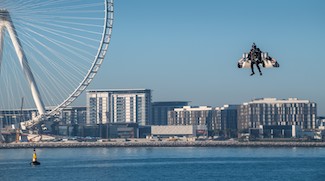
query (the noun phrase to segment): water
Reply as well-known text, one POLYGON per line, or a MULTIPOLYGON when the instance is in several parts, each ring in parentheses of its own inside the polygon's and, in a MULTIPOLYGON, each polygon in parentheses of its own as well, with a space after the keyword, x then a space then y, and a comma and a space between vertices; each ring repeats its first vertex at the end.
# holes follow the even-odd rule
POLYGON ((306 180, 325 181, 325 148, 214 148, 197 147, 193 148, 85 148, 41 149, 37 150, 40 166, 29 166, 30 159, 31 160, 33 149, 0 149, 0 181, 24 180, 61 181, 65 180, 74 181, 81 181, 86 180, 93 181, 110 180, 108 181, 121 180, 185 180, 189 181, 194 180, 249 180, 253 181, 258 180, 306 180))

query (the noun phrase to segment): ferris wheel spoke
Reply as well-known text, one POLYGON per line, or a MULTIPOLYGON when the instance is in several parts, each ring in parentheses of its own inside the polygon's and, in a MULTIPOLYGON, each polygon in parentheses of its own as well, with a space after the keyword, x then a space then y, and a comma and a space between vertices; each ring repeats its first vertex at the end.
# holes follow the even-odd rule
MULTIPOLYGON (((5 92, 6 94, 6 98, 11 98, 15 96, 15 93, 19 92, 23 93, 22 96, 24 96, 24 89, 22 84, 11 84, 11 80, 21 80, 21 76, 19 76, 21 73, 21 71, 17 61, 15 65, 11 64, 10 64, 5 61, 3 66, 4 70, 3 74, 1 75, 3 82, 1 82, 1 92, 5 92), (11 76, 9 77, 7 73, 7 69, 8 67, 11 71, 11 76), (8 89, 8 91, 3 91, 3 88, 8 89)), ((18 106, 17 102, 11 101, 7 102, 2 102, 9 105, 7 106, 12 108, 18 106)), ((10 59, 14 58, 10 56, 5 56, 8 57, 10 59)))
MULTIPOLYGON (((75 28, 71 27, 71 24, 70 26, 64 25, 55 24, 51 23, 47 23, 43 22, 42 24, 37 26, 37 27, 41 29, 43 25, 44 26, 47 26, 56 28, 60 28, 67 29, 71 31, 71 30, 75 30, 75 32, 82 33, 89 33, 95 35, 100 35, 102 34, 94 31, 90 31, 83 29, 79 28, 75 28)), ((61 33, 71 36, 86 40, 89 40, 94 42, 98 42, 99 41, 93 38, 90 38, 86 37, 71 33, 67 33, 67 32, 62 31, 57 33, 61 33)), ((27 23, 23 23, 27 25, 29 24, 27 23)), ((50 29, 49 27, 48 29, 50 29)))
MULTIPOLYGON (((55 67, 56 72, 60 74, 58 75, 62 75, 62 78, 66 78, 66 80, 68 80, 74 78, 77 80, 77 76, 76 76, 69 72, 70 73, 64 73, 66 72, 65 67, 53 61, 46 55, 42 52, 38 50, 37 49, 34 45, 29 44, 29 47, 30 45, 32 49, 34 49, 35 53, 39 54, 42 60, 45 60, 49 62, 54 69, 55 67)), ((38 62, 40 61, 36 61, 37 65, 45 74, 46 76, 51 75, 47 68, 42 65, 42 64, 38 62)), ((52 78, 57 77, 57 74, 55 77, 53 74, 52 78)), ((74 82, 68 82, 70 85, 74 82)), ((61 86, 63 86, 62 84, 61 86)))
POLYGON ((31 0, 27 1, 24 5, 24 7, 21 6, 22 8, 31 10, 36 9, 36 10, 39 9, 43 9, 45 7, 52 7, 50 6, 54 7, 63 3, 67 3, 67 1, 65 0, 55 0, 39 1, 38 2, 36 1, 31 0))
MULTIPOLYGON (((33 39, 33 37, 29 35, 25 34, 24 35, 29 39, 24 40, 26 45, 30 48, 29 49, 33 50, 37 53, 43 57, 43 59, 48 61, 52 66, 61 67, 70 66, 68 67, 76 68, 76 65, 72 63, 71 64, 71 60, 69 60, 63 56, 60 52, 50 48, 50 47, 39 41, 40 40, 33 39), (45 53, 38 50, 36 46, 35 47, 35 43, 36 43, 41 46, 45 49, 49 51, 46 52, 52 53, 53 56, 59 58, 57 59, 61 61, 56 62, 51 60, 48 55, 45 55, 45 53), (61 63, 66 63, 61 65, 60 65, 61 63), (32 41, 34 42, 31 42, 32 41)), ((43 65, 39 63, 41 62, 40 61, 36 61, 35 62, 40 64, 38 65, 43 65)))
MULTIPOLYGON (((51 86, 55 88, 58 87, 64 87, 68 85, 74 85, 76 81, 77 79, 78 81, 78 77, 72 73, 67 74, 65 69, 66 69, 65 67, 50 60, 50 58, 43 53, 39 51, 35 51, 35 53, 39 54, 42 60, 45 60, 50 62, 52 67, 55 69, 58 74, 53 74, 53 72, 48 71, 48 69, 40 63, 37 63, 37 67, 39 67, 41 71, 50 81, 50 82, 54 82, 55 86, 51 86), (59 81, 54 81, 57 79, 58 75, 63 79, 65 80, 64 82, 70 84, 63 84, 63 82, 59 81)), ((35 48, 33 47, 32 47, 33 49, 35 48)), ((63 89, 66 90, 68 89, 63 89)), ((31 46, 33 46, 32 44, 31 46)), ((42 80, 41 78, 40 80, 42 80)), ((51 89, 53 89, 52 87, 51 89)))
POLYGON ((1 66, 3 55, 3 51, 4 37, 4 27, 0 27, 0 76, 1 74, 1 66))
MULTIPOLYGON (((58 30, 54 30, 52 29, 39 26, 30 24, 29 23, 25 23, 25 24, 38 29, 51 34, 59 37, 64 38, 67 40, 69 40, 75 43, 77 43, 85 46, 89 48, 96 49, 96 47, 91 45, 87 44, 80 40, 74 39, 70 37, 64 35, 62 34, 67 34, 63 31, 58 30)), ((71 34, 69 34, 69 35, 73 35, 71 34)))
POLYGON ((64 0, 53 0, 51 1, 44 1, 41 3, 34 3, 36 4, 28 3, 31 5, 27 7, 33 10, 35 9, 41 11, 45 11, 60 10, 65 12, 69 10, 80 9, 89 9, 95 7, 103 7, 104 3, 102 2, 93 2, 89 3, 88 1, 86 4, 84 0, 68 0, 70 1, 64 0))
POLYGON ((52 20, 53 19, 49 20, 53 23, 61 24, 65 24, 70 26, 72 25, 76 25, 80 27, 80 26, 83 27, 92 27, 99 28, 103 28, 103 25, 100 25, 88 23, 87 24, 83 23, 79 23, 71 21, 66 21, 52 20))
MULTIPOLYGON (((39 43, 41 42, 34 37, 37 36, 38 36, 45 39, 43 40, 47 42, 45 43, 53 44, 61 47, 61 50, 65 50, 70 54, 72 54, 76 56, 80 59, 85 60, 85 62, 88 62, 89 59, 92 55, 87 52, 81 50, 77 48, 74 48, 74 46, 68 46, 70 45, 61 41, 55 40, 57 39, 47 37, 32 30, 28 29, 25 29, 29 32, 34 34, 32 35, 27 35, 27 33, 24 35, 29 39, 33 39, 43 46, 46 47, 48 46, 43 43, 39 43)), ((55 52, 55 54, 64 56, 60 51, 52 49, 46 48, 48 49, 55 52)), ((72 59, 68 57, 65 58, 70 60, 68 61, 72 61, 71 64, 71 65, 76 66, 81 65, 83 64, 74 64, 72 59)))
MULTIPOLYGON (((30 31, 29 32, 34 34, 34 38, 36 36, 38 36, 45 39, 48 43, 51 43, 55 45, 56 46, 61 47, 61 49, 65 49, 67 51, 71 54, 74 54, 79 59, 86 60, 93 56, 88 51, 84 51, 81 49, 76 48, 76 46, 69 45, 68 43, 65 43, 61 41, 56 40, 58 39, 51 38, 47 36, 41 34, 33 30, 31 30, 27 28, 26 31, 30 31)), ((82 64, 78 63, 80 64, 75 64, 75 66, 82 65, 82 64)), ((71 61, 73 61, 72 59, 71 61)))

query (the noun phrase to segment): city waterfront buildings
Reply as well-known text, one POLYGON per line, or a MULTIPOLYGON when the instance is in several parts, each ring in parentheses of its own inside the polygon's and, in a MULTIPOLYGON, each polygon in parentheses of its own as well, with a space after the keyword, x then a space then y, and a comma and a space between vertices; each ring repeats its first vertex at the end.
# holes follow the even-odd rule
MULTIPOLYGON (((174 126, 196 126, 196 131, 195 135, 199 135, 220 136, 227 138, 237 137, 239 132, 243 134, 260 130, 262 125, 264 138, 290 137, 296 132, 292 129, 298 130, 301 129, 305 135, 308 131, 319 130, 325 130, 324 125, 325 120, 322 116, 317 119, 317 107, 316 103, 308 100, 300 100, 296 98, 283 99, 269 98, 256 99, 239 105, 225 105, 221 107, 199 106, 188 106, 188 102, 184 101, 175 101, 155 102, 151 103, 151 89, 114 89, 110 90, 87 90, 87 107, 68 107, 62 110, 60 115, 51 118, 55 122, 54 126, 46 125, 54 134, 67 135, 94 135, 102 137, 135 137, 139 136, 144 137, 151 134, 152 129, 149 125, 166 126, 158 128, 167 131, 174 126)), ((25 109, 21 110, 0 110, 0 127, 11 127, 22 121, 30 120, 37 115, 37 109, 25 109)), ((53 123, 51 120, 47 123, 53 123)))
POLYGON ((151 114, 151 89, 113 89, 109 90, 87 90, 87 115, 86 124, 89 125, 101 124, 114 123, 137 123, 140 125, 148 125, 151 114))

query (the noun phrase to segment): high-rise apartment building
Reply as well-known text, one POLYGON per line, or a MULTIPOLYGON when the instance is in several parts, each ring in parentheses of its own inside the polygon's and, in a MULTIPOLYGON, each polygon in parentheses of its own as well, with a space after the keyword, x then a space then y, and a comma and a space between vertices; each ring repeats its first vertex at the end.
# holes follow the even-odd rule
POLYGON ((273 98, 264 98, 260 99, 255 99, 250 102, 241 104, 238 111, 238 129, 243 130, 251 128, 258 128, 261 124, 266 126, 271 125, 297 125, 304 129, 315 129, 316 125, 317 107, 316 103, 308 100, 299 100, 296 98, 291 98, 284 100, 280 100, 273 98))
POLYGON ((150 124, 153 125, 167 125, 168 123, 168 111, 172 111, 175 108, 180 108, 184 106, 188 106, 188 102, 184 101, 168 101, 164 102, 153 102, 152 104, 152 108, 150 124))
POLYGON ((147 125, 149 124, 151 104, 151 89, 117 89, 113 90, 87 90, 87 124, 91 125, 94 124, 120 123, 137 123, 140 125, 147 125))

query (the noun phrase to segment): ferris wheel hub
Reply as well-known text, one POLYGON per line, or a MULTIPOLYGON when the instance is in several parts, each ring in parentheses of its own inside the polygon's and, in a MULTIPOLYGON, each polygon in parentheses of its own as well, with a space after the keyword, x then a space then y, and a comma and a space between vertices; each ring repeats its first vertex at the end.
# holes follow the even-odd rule
POLYGON ((8 20, 10 17, 9 13, 7 9, 0 9, 0 20, 8 20))

